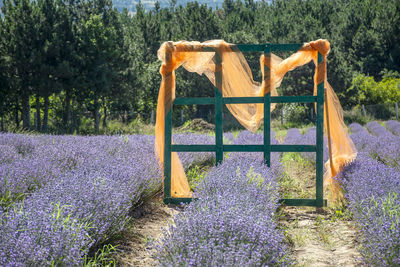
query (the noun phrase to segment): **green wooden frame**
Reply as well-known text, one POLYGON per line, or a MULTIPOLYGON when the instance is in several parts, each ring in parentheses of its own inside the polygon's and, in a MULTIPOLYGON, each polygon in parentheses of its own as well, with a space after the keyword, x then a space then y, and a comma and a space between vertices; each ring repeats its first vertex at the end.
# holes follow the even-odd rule
MULTIPOLYGON (((327 200, 323 198, 323 137, 324 105, 324 82, 317 85, 317 96, 271 96, 269 92, 263 97, 222 97, 221 89, 217 89, 222 87, 222 72, 216 72, 216 80, 215 97, 188 97, 175 99, 170 110, 165 117, 165 139, 164 162, 164 204, 174 204, 187 203, 193 200, 192 198, 175 198, 171 197, 171 152, 216 152, 216 165, 220 164, 223 160, 223 152, 264 152, 264 162, 270 167, 270 156, 271 152, 316 152, 316 199, 281 199, 280 203, 289 206, 305 206, 322 207, 327 206, 327 200), (316 103, 316 145, 271 145, 270 140, 270 107, 271 103, 316 103), (215 105, 215 145, 172 145, 172 111, 173 105, 215 105), (223 120, 222 116, 223 110, 223 104, 245 104, 248 103, 264 103, 264 145, 227 145, 223 144, 223 120)), ((242 52, 262 52, 267 55, 277 51, 298 51, 302 46, 302 44, 271 44, 239 44, 235 46, 242 52)), ((268 67, 264 65, 265 75, 264 80, 268 81, 270 74, 268 67)), ((203 47, 203 52, 213 52, 215 48, 209 47, 203 47)), ((325 58, 318 52, 318 63, 322 62, 325 58)), ((218 65, 222 63, 216 52, 215 62, 218 65)))

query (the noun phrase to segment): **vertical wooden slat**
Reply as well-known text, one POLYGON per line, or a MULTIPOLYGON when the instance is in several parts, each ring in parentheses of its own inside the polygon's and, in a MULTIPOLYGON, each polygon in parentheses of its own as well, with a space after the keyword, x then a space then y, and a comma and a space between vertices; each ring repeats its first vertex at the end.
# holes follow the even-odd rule
MULTIPOLYGON (((264 95, 264 160, 265 164, 270 167, 271 160, 270 159, 271 152, 270 135, 270 117, 271 101, 270 92, 268 92, 268 93, 264 95)), ((264 49, 264 53, 266 62, 266 64, 264 64, 264 81, 267 83, 271 82, 270 81, 270 69, 267 65, 267 60, 270 61, 271 59, 271 45, 267 44, 264 49)), ((266 88, 270 90, 270 84, 266 84, 266 88)))
MULTIPOLYGON (((172 116, 173 104, 172 99, 165 99, 165 101, 171 103, 171 107, 169 111, 165 114, 164 123, 164 200, 171 198, 171 154, 172 132, 172 116)), ((167 64, 170 63, 171 57, 171 53, 165 52, 165 60, 167 64)), ((166 73, 165 76, 173 75, 171 73, 166 73)), ((171 78, 167 80, 171 83, 171 78)))
POLYGON ((222 62, 221 56, 215 53, 216 68, 221 70, 215 73, 216 84, 215 93, 215 129, 216 151, 216 165, 222 163, 223 157, 223 125, 222 116, 223 112, 222 87, 222 83, 223 75, 221 66, 222 62))
MULTIPOLYGON (((316 143, 317 148, 316 157, 316 207, 323 207, 323 132, 324 110, 324 82, 319 83, 317 86, 317 115, 316 138, 316 143)), ((318 64, 322 62, 325 58, 318 52, 318 64)))
POLYGON ((172 197, 171 196, 171 152, 172 130, 172 106, 171 109, 165 116, 165 131, 164 152, 164 199, 172 197))

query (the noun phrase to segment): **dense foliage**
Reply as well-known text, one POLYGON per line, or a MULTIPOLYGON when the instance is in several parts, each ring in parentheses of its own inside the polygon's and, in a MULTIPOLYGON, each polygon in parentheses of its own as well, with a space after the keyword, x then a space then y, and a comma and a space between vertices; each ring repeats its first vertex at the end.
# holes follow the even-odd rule
MULTIPOLYGON (((26 129, 51 132, 88 133, 83 128, 99 132, 101 121, 105 129, 110 119, 117 119, 126 123, 139 116, 148 121, 155 107, 160 78, 158 71, 160 65, 156 53, 161 43, 168 40, 197 40, 222 39, 235 43, 277 43, 294 42, 299 43, 322 38, 328 39, 332 45, 328 68, 330 82, 338 92, 343 104, 353 104, 359 100, 347 96, 355 92, 345 92, 352 84, 353 76, 360 73, 371 76, 379 82, 385 70, 400 71, 400 29, 400 2, 396 0, 366 1, 330 0, 326 1, 312 0, 243 1, 225 0, 219 10, 195 2, 189 2, 183 7, 176 1, 170 1, 169 8, 158 5, 148 12, 140 2, 136 7, 136 13, 114 10, 111 0, 4 0, 0 20, 0 112, 1 130, 11 130, 22 125, 26 129)), ((211 96, 214 92, 207 80, 194 74, 177 71, 177 96, 211 96)), ((312 69, 305 66, 284 80, 280 90, 287 95, 311 94, 312 84, 312 69)), ((208 117, 210 106, 184 107, 186 117, 208 117)), ((248 59, 255 73, 259 79, 257 55, 249 55, 248 59)), ((180 112, 181 107, 174 111, 180 112)))
POLYGON ((368 76, 361 74, 358 75, 353 79, 351 87, 346 91, 350 94, 348 95, 353 97, 353 101, 357 104, 363 104, 386 103, 388 104, 396 102, 400 100, 400 75, 397 73, 385 73, 382 80, 379 82, 375 81, 374 77, 368 76))

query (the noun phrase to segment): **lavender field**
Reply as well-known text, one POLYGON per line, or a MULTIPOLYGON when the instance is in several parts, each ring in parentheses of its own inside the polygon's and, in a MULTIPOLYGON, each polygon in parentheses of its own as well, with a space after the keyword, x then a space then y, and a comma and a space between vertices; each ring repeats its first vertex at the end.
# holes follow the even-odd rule
MULTIPOLYGON (((10 134, 1 133, 0 141, 0 266, 56 265, 85 265, 89 251, 106 243, 124 230, 133 219, 129 213, 145 200, 161 190, 162 180, 161 172, 154 154, 154 137, 141 135, 123 136, 96 136, 90 137, 10 134)), ((174 218, 175 224, 164 230, 164 236, 152 245, 156 247, 155 258, 161 266, 292 266, 296 261, 282 229, 278 224, 278 200, 280 196, 280 182, 285 173, 282 154, 273 153, 270 169, 263 164, 262 153, 229 153, 221 166, 208 168, 195 188, 195 196, 199 199, 189 204, 174 218)), ((388 121, 382 124, 373 121, 364 126, 357 124, 350 124, 351 136, 359 152, 357 159, 346 167, 339 177, 344 189, 348 208, 360 233, 360 250, 364 263, 374 266, 400 266, 400 122, 388 121)), ((214 161, 214 153, 179 153, 185 169, 190 170, 195 166, 207 164, 211 166, 214 161)), ((289 129, 282 142, 286 144, 311 144, 315 142, 315 128, 308 128, 303 135, 299 129, 289 129)), ((181 144, 211 144, 215 141, 211 135, 184 133, 173 135, 174 142, 181 144)), ((236 144, 262 143, 262 134, 254 134, 243 130, 234 137, 230 132, 224 135, 225 142, 236 144)), ((315 163, 315 154, 304 153, 300 156, 311 164, 315 163)), ((271 143, 279 143, 271 133, 271 143)), ((328 150, 324 149, 324 160, 328 159, 328 150)))
POLYGON ((128 213, 142 198, 160 189, 161 185, 161 173, 153 153, 154 138, 146 136, 87 137, 65 136, 34 136, 14 134, 0 134, 0 194, 1 198, 0 215, 0 265, 9 266, 82 265, 90 248, 103 242, 123 230, 130 217, 128 213))

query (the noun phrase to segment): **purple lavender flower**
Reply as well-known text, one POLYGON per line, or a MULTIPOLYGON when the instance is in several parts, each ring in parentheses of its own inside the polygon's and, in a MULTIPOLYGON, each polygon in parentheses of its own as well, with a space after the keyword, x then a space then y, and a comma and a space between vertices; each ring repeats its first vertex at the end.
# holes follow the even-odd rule
POLYGON ((372 157, 379 161, 391 166, 399 168, 400 156, 400 137, 394 135, 388 131, 382 126, 375 122, 372 122, 366 125, 368 129, 374 135, 370 135, 366 129, 359 129, 352 134, 351 137, 358 151, 366 152, 372 157))
POLYGON ((375 122, 370 122, 365 125, 366 128, 374 135, 378 137, 382 137, 391 136, 392 134, 386 130, 383 126, 378 123, 374 121, 375 122))
POLYGON ((392 120, 390 120, 386 122, 385 123, 386 128, 390 131, 395 135, 400 136, 400 122, 398 121, 392 120))
MULTIPOLYGON (((233 140, 232 144, 240 145, 253 144, 263 144, 264 139, 263 134, 259 133, 252 133, 246 130, 239 133, 235 139, 233 140)), ((231 152, 228 157, 232 159, 238 161, 244 157, 252 159, 255 161, 263 160, 263 152, 231 152)), ((273 152, 271 154, 271 168, 274 173, 274 176, 277 177, 281 175, 283 170, 280 161, 281 153, 273 152)), ((271 130, 270 139, 271 144, 278 144, 278 142, 275 138, 275 134, 271 130)))
POLYGON ((286 144, 292 144, 290 145, 296 144, 300 144, 302 136, 300 132, 297 128, 290 128, 287 132, 283 143, 286 144))
POLYGON ((283 235, 277 228, 274 216, 278 204, 277 185, 271 170, 260 160, 256 161, 243 155, 227 159, 220 165, 212 169, 197 189, 196 196, 200 199, 185 206, 185 212, 180 213, 175 219, 175 225, 164 231, 164 237, 157 248, 158 252, 156 256, 161 266, 288 266, 292 263, 288 255, 288 249, 283 241, 283 235))
POLYGON ((359 132, 362 131, 366 131, 367 133, 367 130, 358 123, 353 123, 349 125, 349 128, 351 132, 352 133, 354 134, 359 132))
MULTIPOLYGON (((140 136, 120 136, 110 137, 106 136, 88 137, 64 136, 27 136, 33 145, 31 149, 20 145, 22 158, 0 165, 0 170, 8 172, 8 190, 21 193, 28 190, 24 201, 15 203, 10 207, 0 209, 0 266, 14 265, 82 265, 84 258, 90 247, 104 241, 123 230, 129 217, 127 212, 145 196, 161 188, 161 172, 154 154, 154 137, 140 136), (37 184, 37 188, 24 188, 22 182, 37 184), (14 182, 15 173, 24 175, 19 182, 14 182), (34 171, 29 170, 29 162, 32 164, 34 171)), ((21 136, 16 134, 17 141, 10 135, 0 137, 2 145, 25 144, 20 140, 21 136)))
MULTIPOLYGON (((300 131, 297 129, 292 128, 288 130, 287 134, 284 141, 284 144, 310 145, 316 145, 316 128, 314 127, 310 127, 305 134, 301 135, 300 131)), ((311 163, 315 164, 316 160, 316 153, 314 152, 303 152, 302 154, 304 158, 311 162, 311 163)), ((329 159, 329 155, 326 138, 324 138, 323 158, 324 162, 328 160, 329 159)))
MULTIPOLYGON (((174 144, 183 144, 187 145, 200 144, 215 144, 215 137, 209 135, 203 134, 185 133, 180 134, 174 134, 173 137, 174 144)), ((215 158, 215 153, 211 152, 180 152, 178 154, 182 163, 184 168, 187 169, 193 165, 210 160, 215 158)))
POLYGON ((374 266, 400 266, 400 260, 400 172, 375 160, 367 153, 363 152, 359 152, 357 159, 351 164, 345 168, 338 178, 343 184, 346 191, 345 195, 348 200, 350 210, 352 211, 354 218, 361 230, 362 236, 362 254, 366 262, 374 266))

